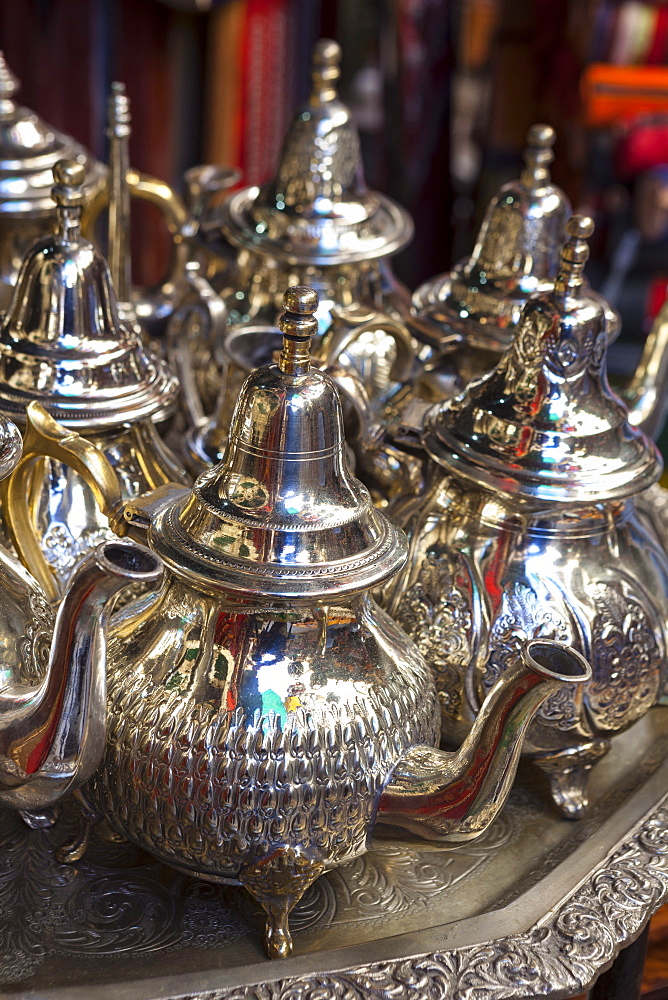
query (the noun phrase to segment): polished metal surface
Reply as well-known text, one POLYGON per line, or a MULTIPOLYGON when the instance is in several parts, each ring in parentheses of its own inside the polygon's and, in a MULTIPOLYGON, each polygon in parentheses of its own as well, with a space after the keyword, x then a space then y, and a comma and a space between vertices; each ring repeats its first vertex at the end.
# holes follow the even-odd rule
MULTIPOLYGON (((341 52, 337 42, 324 39, 315 44, 313 59, 313 88, 308 103, 297 111, 289 128, 275 177, 261 188, 247 186, 221 202, 222 236, 237 249, 233 266, 223 252, 219 268, 209 250, 201 256, 203 272, 227 304, 230 331, 247 324, 275 327, 285 287, 299 283, 315 288, 319 297, 318 320, 321 335, 329 329, 335 309, 360 306, 397 318, 409 311, 410 293, 393 277, 388 260, 412 238, 412 223, 406 211, 381 194, 369 190, 364 179, 359 136, 348 108, 340 101, 337 90, 341 52)), ((345 360, 362 378, 369 395, 383 377, 396 361, 396 338, 383 332, 381 323, 375 336, 356 340, 345 360)), ((214 409, 221 379, 207 358, 193 364, 203 412, 210 416, 214 409)))
MULTIPOLYGON (((99 251, 80 235, 84 168, 71 160, 56 164, 53 196, 57 205, 58 231, 35 244, 24 261, 9 309, 0 324, 0 409, 21 424, 25 424, 28 404, 38 401, 56 419, 91 436, 116 468, 125 496, 130 497, 168 481, 185 480, 181 465, 159 440, 154 422, 174 411, 178 389, 176 379, 165 363, 144 348, 135 330, 120 320, 107 265, 99 251)), ((100 515, 84 482, 57 464, 41 462, 31 485, 31 501, 35 520, 39 523, 45 552, 63 585, 77 559, 109 533, 106 519, 100 515)), ((12 518, 12 509, 4 508, 5 523, 12 518)))
MULTIPOLYGON (((522 308, 531 294, 551 291, 557 276, 566 223, 572 209, 563 191, 551 183, 549 170, 556 136, 551 126, 538 124, 528 130, 524 170, 519 179, 504 185, 489 203, 472 256, 458 263, 449 274, 441 275, 426 282, 413 294, 411 332, 430 352, 416 389, 419 395, 435 401, 452 396, 472 380, 490 371, 512 342, 522 308)), ((619 334, 620 317, 598 294, 589 290, 595 308, 606 310, 608 336, 611 341, 619 334)))
MULTIPOLYGON (((30 246, 49 231, 56 214, 55 205, 52 199, 53 169, 59 159, 75 159, 83 167, 87 197, 91 196, 104 185, 104 168, 76 141, 43 122, 36 113, 16 104, 15 97, 20 85, 0 52, 0 282, 14 285, 22 261, 30 246)), ((5 291, 0 291, 2 306, 6 305, 5 291)))
POLYGON ((514 662, 525 639, 547 637, 572 644, 592 661, 593 680, 577 691, 566 687, 540 709, 524 748, 550 777, 552 796, 565 815, 578 818, 586 810, 588 777, 594 763, 609 750, 612 737, 632 724, 665 695, 668 604, 668 554, 644 507, 652 503, 648 489, 659 477, 662 463, 654 446, 628 423, 625 407, 608 387, 605 369, 607 335, 605 310, 595 308, 580 283, 592 221, 572 219, 554 292, 533 298, 524 308, 513 344, 490 375, 472 384, 454 401, 429 410, 422 441, 433 460, 425 495, 397 503, 390 511, 411 538, 407 568, 386 587, 383 603, 416 642, 435 672, 441 705, 443 740, 457 743, 472 726, 485 690, 514 662))
MULTIPOLYGON (((322 871, 364 853, 377 814, 389 813, 396 822, 418 800, 407 822, 430 837, 454 840, 479 836, 492 821, 508 796, 527 727, 541 704, 567 681, 576 686, 590 678, 589 666, 577 653, 545 640, 521 650, 521 663, 494 686, 477 728, 456 755, 432 749, 438 730, 438 704, 429 669, 414 645, 372 601, 368 590, 397 572, 405 557, 404 536, 372 506, 369 494, 346 467, 340 403, 333 381, 310 365, 310 342, 317 329, 317 294, 306 286, 288 288, 280 324, 284 344, 277 363, 257 370, 242 387, 222 463, 200 477, 191 491, 172 485, 123 503, 112 469, 99 450, 32 410, 30 449, 58 458, 88 477, 116 531, 145 538, 169 570, 160 593, 129 602, 114 618, 109 645, 109 700, 107 748, 99 773, 81 790, 88 822, 77 838, 62 848, 60 858, 72 861, 82 857, 94 817, 104 816, 115 829, 168 863, 207 880, 240 882, 266 910, 265 944, 271 958, 291 953, 289 912, 322 871)), ((16 548, 30 565, 31 525, 25 487, 26 460, 11 477, 7 503, 16 511, 16 548)))
POLYGON ((261 188, 246 188, 233 194, 224 204, 224 234, 235 246, 258 251, 292 266, 347 264, 395 254, 408 242, 412 234, 412 223, 406 211, 383 195, 368 190, 362 173, 359 135, 347 107, 340 101, 337 90, 341 52, 339 45, 331 40, 321 39, 313 50, 313 88, 307 105, 296 114, 287 133, 275 177, 261 188))
POLYGON ((163 571, 160 562, 150 551, 131 542, 116 540, 102 544, 82 562, 71 580, 56 618, 36 584, 16 561, 0 546, 0 584, 2 591, 0 623, 3 651, 0 715, 0 804, 29 813, 47 808, 89 779, 99 764, 105 746, 106 694, 106 653, 105 636, 116 595, 135 584, 157 584, 163 571))
POLYGON ((125 308, 129 305, 131 284, 130 232, 130 189, 126 179, 130 169, 129 150, 129 141, 131 134, 131 117, 129 100, 123 82, 112 82, 107 115, 107 137, 109 141, 109 160, 108 177, 109 199, 108 222, 108 263, 116 295, 125 308))
MULTIPOLYGON (((359 305, 333 311, 333 321, 325 336, 318 339, 311 352, 311 364, 332 377, 342 397, 346 439, 354 455, 356 473, 369 488, 376 504, 388 497, 417 491, 413 483, 420 464, 388 441, 383 424, 388 406, 408 383, 413 370, 414 353, 412 340, 404 325, 392 317, 359 305), (385 346, 391 344, 393 349, 386 354, 377 350, 381 338, 385 346)), ((197 472, 221 460, 234 410, 244 380, 260 365, 269 363, 280 348, 282 336, 276 327, 245 325, 229 331, 220 347, 223 376, 213 417, 196 419, 186 435, 184 452, 188 467, 197 472)), ((190 396, 191 371, 180 366, 185 382, 184 395, 190 396)))
POLYGON ((668 762, 668 714, 656 708, 622 736, 592 775, 590 815, 584 822, 572 825, 555 815, 532 772, 522 767, 505 809, 479 841, 454 847, 397 837, 391 829, 379 828, 366 854, 321 876, 293 909, 294 956, 274 965, 263 956, 260 911, 236 889, 206 884, 168 867, 100 827, 84 860, 69 869, 58 862, 54 853, 78 821, 68 807, 54 831, 28 831, 11 813, 0 813, 0 841, 4 862, 0 878, 3 919, 0 923, 0 983, 7 1000, 23 1000, 34 994, 52 1000, 176 1000, 291 1000, 316 994, 326 1000, 376 1000, 387 995, 470 1000, 474 990, 481 996, 524 1000, 533 993, 554 1000, 584 992, 668 897, 668 762))
POLYGON ((441 343, 447 348, 455 334, 461 345, 460 351, 479 350, 498 354, 510 345, 522 307, 530 294, 551 290, 558 271, 566 223, 572 211, 565 193, 551 183, 549 171, 556 135, 551 126, 538 124, 529 129, 524 157, 525 167, 520 178, 503 186, 489 204, 472 255, 456 265, 451 273, 431 279, 418 288, 413 297, 413 309, 430 334, 429 339, 437 349, 441 343))
MULTIPOLYGON (((101 760, 105 742, 106 694, 106 658, 105 635, 111 609, 118 594, 133 584, 157 584, 163 571, 160 562, 148 549, 116 539, 101 545, 78 567, 57 616, 47 601, 45 593, 13 555, 0 545, 0 804, 20 811, 29 826, 41 826, 53 821, 46 810, 90 777, 101 760)), ((0 475, 6 476, 19 460, 22 445, 18 429, 4 417, 0 417, 0 475)))

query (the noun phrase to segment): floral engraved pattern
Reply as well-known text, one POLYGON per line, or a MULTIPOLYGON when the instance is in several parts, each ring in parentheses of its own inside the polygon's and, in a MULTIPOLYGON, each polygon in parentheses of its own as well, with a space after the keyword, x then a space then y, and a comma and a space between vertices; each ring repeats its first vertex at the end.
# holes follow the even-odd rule
POLYGON ((664 802, 554 913, 525 933, 443 953, 428 954, 401 961, 377 963, 343 973, 278 980, 261 985, 193 993, 178 1000, 323 1000, 386 1000, 391 996, 407 1000, 522 1000, 531 995, 548 997, 573 995, 588 989, 602 969, 639 933, 648 918, 668 896, 668 809, 664 802))
POLYGON ((659 690, 662 656, 653 626, 641 604, 631 595, 623 584, 596 583, 594 590, 594 601, 596 612, 592 628, 592 657, 593 677, 587 692, 587 704, 599 730, 614 732, 626 727, 646 713, 655 701, 659 690))
MULTIPOLYGON (((529 639, 547 638, 563 642, 572 642, 574 638, 571 627, 559 613, 538 598, 534 591, 524 584, 509 585, 505 588, 500 612, 491 630, 490 641, 490 655, 485 668, 483 683, 485 689, 489 689, 501 675, 519 657, 522 644, 529 639)), ((570 729, 574 723, 576 712, 572 687, 564 685, 561 689, 545 701, 537 713, 537 717, 560 729, 570 729)))
POLYGON ((397 620, 414 641, 434 672, 443 718, 458 718, 461 708, 465 674, 473 655, 474 643, 472 606, 475 596, 473 585, 470 576, 463 567, 463 557, 442 545, 434 545, 427 551, 416 580, 404 593, 396 616, 397 620))
POLYGON ((25 627, 25 633, 20 643, 21 667, 21 680, 27 683, 33 683, 38 682, 45 676, 48 665, 52 641, 55 628, 55 612, 48 604, 42 595, 35 590, 31 589, 29 595, 30 617, 25 627))

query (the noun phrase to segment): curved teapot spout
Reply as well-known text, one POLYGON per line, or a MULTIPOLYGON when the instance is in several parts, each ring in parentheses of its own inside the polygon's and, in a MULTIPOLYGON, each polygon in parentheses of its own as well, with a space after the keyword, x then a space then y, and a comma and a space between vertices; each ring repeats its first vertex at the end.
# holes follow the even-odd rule
POLYGON ((668 301, 666 301, 657 315, 647 338, 638 366, 631 382, 621 394, 629 409, 629 420, 632 425, 640 429, 656 441, 660 435, 666 419, 668 407, 668 301))
POLYGON ((23 810, 42 809, 80 785, 95 771, 104 749, 106 708, 106 629, 114 600, 120 591, 133 584, 153 584, 162 577, 162 563, 152 552, 131 542, 116 540, 103 543, 87 557, 73 576, 66 596, 58 612, 47 673, 39 684, 27 685, 18 680, 0 691, 0 804, 23 810))
POLYGON ((540 639, 526 643, 517 662, 500 677, 483 703, 474 726, 458 752, 450 753, 424 746, 412 748, 401 758, 381 796, 378 812, 378 820, 404 827, 428 839, 462 842, 478 837, 490 825, 505 803, 514 779, 523 743, 530 724, 540 705, 565 683, 583 683, 591 678, 591 668, 585 659, 573 649, 555 641, 540 639))

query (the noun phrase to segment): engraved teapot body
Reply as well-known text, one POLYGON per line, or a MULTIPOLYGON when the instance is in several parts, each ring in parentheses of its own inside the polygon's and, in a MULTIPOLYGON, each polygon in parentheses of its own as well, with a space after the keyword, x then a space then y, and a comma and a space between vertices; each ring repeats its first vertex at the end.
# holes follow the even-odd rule
POLYGON ((540 709, 524 748, 550 777, 553 799, 566 816, 579 817, 587 806, 587 778, 592 765, 608 750, 611 736, 632 724, 663 696, 666 680, 665 624, 668 619, 668 555, 642 509, 662 468, 653 444, 629 424, 625 405, 610 391, 605 373, 606 311, 582 286, 581 273, 587 254, 585 238, 594 229, 589 220, 572 219, 555 292, 528 300, 512 345, 496 368, 450 403, 433 407, 426 416, 422 442, 433 460, 426 496, 397 504, 393 513, 412 538, 408 569, 387 588, 384 604, 414 639, 436 672, 441 701, 444 740, 459 738, 470 726, 487 685, 512 663, 523 640, 545 636, 572 644, 592 661, 593 681, 576 691, 564 689, 540 709))

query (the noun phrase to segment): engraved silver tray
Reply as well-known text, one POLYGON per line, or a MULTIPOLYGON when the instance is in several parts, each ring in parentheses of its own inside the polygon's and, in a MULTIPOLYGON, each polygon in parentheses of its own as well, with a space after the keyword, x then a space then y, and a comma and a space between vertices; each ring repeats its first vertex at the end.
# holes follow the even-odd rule
POLYGON ((0 995, 43 1000, 224 1000, 451 1000, 505 1000, 538 995, 556 1000, 582 992, 638 933, 668 894, 668 709, 655 708, 629 732, 614 739, 612 752, 593 770, 590 817, 576 824, 559 818, 551 806, 540 775, 525 767, 501 817, 481 840, 453 850, 387 833, 376 837, 368 855, 318 880, 292 914, 295 956, 272 964, 264 956, 260 935, 263 919, 241 890, 209 885, 168 869, 128 843, 116 841, 101 828, 85 860, 70 868, 55 861, 53 850, 70 832, 77 816, 68 809, 52 831, 29 831, 14 814, 0 812, 0 995))

